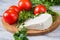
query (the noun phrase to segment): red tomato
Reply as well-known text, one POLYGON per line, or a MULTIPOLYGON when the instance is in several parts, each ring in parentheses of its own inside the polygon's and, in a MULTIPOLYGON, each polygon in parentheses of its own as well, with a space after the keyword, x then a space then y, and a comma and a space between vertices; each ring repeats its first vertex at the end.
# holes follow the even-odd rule
POLYGON ((30 1, 28 0, 21 0, 18 2, 18 6, 20 10, 30 10, 32 7, 32 5, 30 1))
POLYGON ((34 10, 34 14, 36 15, 41 13, 42 12, 47 12, 46 7, 44 5, 40 4, 41 5, 36 6, 34 10))
POLYGON ((9 8, 10 9, 15 10, 18 14, 20 10, 19 9, 17 6, 14 5, 9 8))
POLYGON ((3 14, 3 18, 5 21, 6 22, 9 24, 12 24, 16 22, 18 18, 18 15, 16 11, 10 9, 8 10, 3 14))

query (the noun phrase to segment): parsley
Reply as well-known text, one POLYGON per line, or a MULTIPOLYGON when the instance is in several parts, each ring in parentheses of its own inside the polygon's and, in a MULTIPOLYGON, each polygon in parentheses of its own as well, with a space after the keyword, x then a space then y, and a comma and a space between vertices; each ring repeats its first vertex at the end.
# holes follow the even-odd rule
POLYGON ((29 18, 34 18, 34 15, 32 11, 34 10, 32 9, 33 10, 26 11, 24 10, 19 13, 19 16, 17 21, 16 30, 17 28, 18 29, 21 24, 23 28, 19 31, 18 30, 17 31, 14 35, 14 39, 17 40, 28 40, 27 35, 27 29, 22 25, 24 25, 24 21, 25 21, 29 18))
POLYGON ((13 35, 15 40, 28 40, 27 35, 27 30, 22 24, 23 28, 21 30, 13 35))
POLYGON ((53 23, 56 19, 56 15, 57 16, 59 15, 55 12, 49 9, 48 12, 48 13, 52 15, 53 21, 53 23))
POLYGON ((26 11, 24 10, 20 12, 19 15, 18 22, 23 23, 25 22, 23 21, 25 21, 29 18, 34 18, 34 14, 30 11, 26 11))

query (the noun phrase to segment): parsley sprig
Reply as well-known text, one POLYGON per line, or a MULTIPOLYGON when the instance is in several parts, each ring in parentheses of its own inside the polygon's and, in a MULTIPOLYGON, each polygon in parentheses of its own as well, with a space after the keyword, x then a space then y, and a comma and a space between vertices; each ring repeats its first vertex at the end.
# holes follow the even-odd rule
POLYGON ((23 28, 20 29, 20 31, 14 34, 14 39, 17 40, 28 40, 27 35, 27 29, 22 25, 23 28))

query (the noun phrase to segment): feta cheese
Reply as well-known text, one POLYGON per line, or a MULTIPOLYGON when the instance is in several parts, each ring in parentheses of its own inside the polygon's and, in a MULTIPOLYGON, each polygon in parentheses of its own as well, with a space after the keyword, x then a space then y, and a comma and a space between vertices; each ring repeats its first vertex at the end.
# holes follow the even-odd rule
POLYGON ((24 22, 26 24, 24 26, 28 29, 32 29, 41 30, 48 29, 52 24, 52 16, 50 14, 44 13, 46 14, 42 14, 38 16, 33 19, 31 19, 31 18, 27 20, 24 22))

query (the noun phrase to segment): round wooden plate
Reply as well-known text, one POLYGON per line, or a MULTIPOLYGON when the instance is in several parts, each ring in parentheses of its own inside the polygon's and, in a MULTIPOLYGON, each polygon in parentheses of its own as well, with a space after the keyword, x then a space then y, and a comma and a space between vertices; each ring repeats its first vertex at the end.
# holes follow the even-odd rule
MULTIPOLYGON (((60 26, 60 17, 58 16, 56 21, 52 24, 50 28, 43 30, 29 30, 27 31, 28 35, 31 35, 29 36, 34 35, 40 35, 45 34, 52 31, 58 27, 59 24, 60 26)), ((8 31, 14 33, 16 32, 16 25, 15 24, 11 25, 10 25, 7 23, 2 19, 2 23, 4 28, 8 31)))

